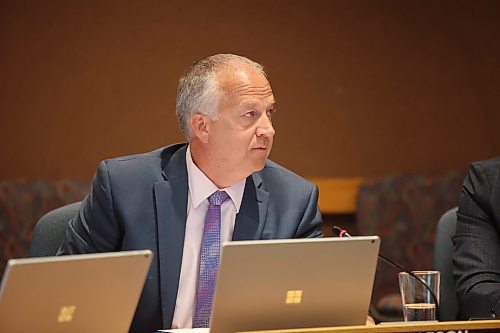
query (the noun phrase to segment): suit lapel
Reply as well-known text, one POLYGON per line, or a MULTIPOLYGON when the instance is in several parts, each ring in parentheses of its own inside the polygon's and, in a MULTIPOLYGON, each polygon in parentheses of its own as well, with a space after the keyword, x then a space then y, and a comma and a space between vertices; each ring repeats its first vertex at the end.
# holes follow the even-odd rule
POLYGON ((255 173, 247 178, 241 206, 239 212, 236 217, 235 226, 232 240, 248 240, 261 239, 262 234, 267 214, 269 199, 269 193, 261 188, 262 184, 262 180, 259 174, 255 173))
POLYGON ((165 181, 157 182, 154 186, 156 210, 157 214, 158 244, 158 256, 160 276, 160 292, 162 312, 163 327, 167 328, 171 326, 176 301, 179 282, 184 242, 187 211, 188 183, 185 159, 186 150, 186 146, 176 151, 167 163, 163 171, 165 181))

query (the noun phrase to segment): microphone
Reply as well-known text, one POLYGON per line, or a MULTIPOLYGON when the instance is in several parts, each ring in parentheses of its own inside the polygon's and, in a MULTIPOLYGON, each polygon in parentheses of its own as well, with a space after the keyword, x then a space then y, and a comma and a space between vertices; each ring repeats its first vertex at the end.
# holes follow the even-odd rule
MULTIPOLYGON (((425 281, 418 277, 412 272, 401 265, 389 259, 379 252, 378 257, 387 263, 394 267, 399 269, 408 274, 413 278, 420 282, 429 292, 436 306, 436 319, 439 323, 440 320, 439 311, 439 306, 436 295, 433 291, 425 281)), ((333 226, 332 230, 334 234, 341 238, 350 238, 351 236, 346 230, 341 228, 337 226, 333 226)))

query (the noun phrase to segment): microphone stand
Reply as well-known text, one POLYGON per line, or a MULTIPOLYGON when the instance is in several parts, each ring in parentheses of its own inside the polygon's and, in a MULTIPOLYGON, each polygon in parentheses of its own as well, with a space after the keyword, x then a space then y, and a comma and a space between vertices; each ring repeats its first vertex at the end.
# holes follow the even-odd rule
MULTIPOLYGON (((412 272, 408 270, 399 264, 389 259, 383 255, 379 251, 378 257, 387 263, 394 267, 399 269, 408 274, 415 279, 421 283, 429 292, 431 296, 436 307, 436 319, 439 323, 440 320, 439 311, 439 306, 437 298, 435 294, 428 284, 425 281, 418 277, 412 272)), ((350 238, 351 236, 347 231, 336 226, 331 229, 338 237, 343 238, 350 238)))

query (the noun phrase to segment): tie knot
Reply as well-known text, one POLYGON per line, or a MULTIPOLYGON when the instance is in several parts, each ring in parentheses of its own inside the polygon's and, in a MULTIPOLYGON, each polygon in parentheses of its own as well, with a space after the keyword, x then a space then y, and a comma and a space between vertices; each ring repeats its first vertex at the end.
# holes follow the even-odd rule
POLYGON ((230 197, 229 196, 225 191, 216 191, 208 197, 208 202, 209 200, 210 205, 217 206, 219 206, 230 197))

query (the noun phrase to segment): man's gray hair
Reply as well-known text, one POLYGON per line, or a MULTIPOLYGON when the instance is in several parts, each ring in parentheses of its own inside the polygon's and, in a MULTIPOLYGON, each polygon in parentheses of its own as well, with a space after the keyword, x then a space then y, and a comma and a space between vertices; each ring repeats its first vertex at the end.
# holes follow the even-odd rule
POLYGON ((220 95, 220 88, 216 78, 217 73, 233 64, 247 64, 254 68, 265 77, 267 77, 266 71, 262 65, 251 60, 245 57, 232 54, 217 54, 203 59, 190 66, 180 78, 179 83, 176 104, 176 114, 178 118, 183 132, 189 141, 192 135, 189 120, 191 116, 197 113, 201 113, 207 115, 213 120, 217 119, 217 108, 220 95))

